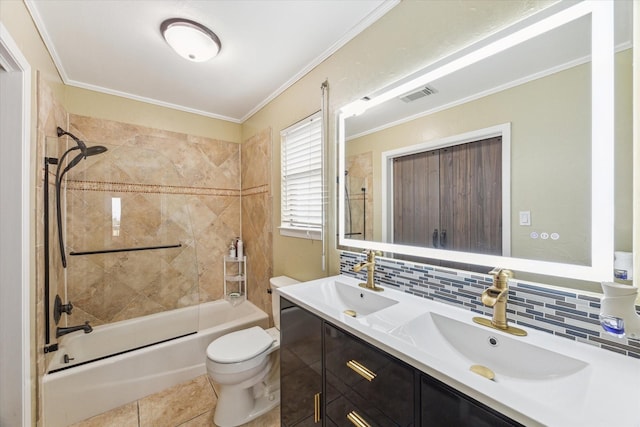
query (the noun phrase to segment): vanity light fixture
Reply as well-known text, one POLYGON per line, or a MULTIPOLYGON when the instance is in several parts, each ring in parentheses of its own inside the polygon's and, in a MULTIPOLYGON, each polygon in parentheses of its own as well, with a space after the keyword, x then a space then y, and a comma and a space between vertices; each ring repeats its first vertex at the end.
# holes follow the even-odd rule
POLYGON ((160 30, 165 40, 173 50, 185 59, 195 62, 204 62, 209 60, 217 55, 221 48, 221 44, 220 40, 216 34, 208 28, 201 24, 188 19, 178 18, 170 18, 161 23, 160 30))

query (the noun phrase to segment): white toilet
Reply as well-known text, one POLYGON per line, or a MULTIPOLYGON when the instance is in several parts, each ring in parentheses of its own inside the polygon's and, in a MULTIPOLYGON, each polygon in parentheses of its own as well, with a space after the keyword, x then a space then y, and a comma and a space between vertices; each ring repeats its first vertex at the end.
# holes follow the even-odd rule
MULTIPOLYGON (((246 423, 269 411, 280 403, 279 355, 280 339, 280 310, 279 297, 276 292, 272 292, 272 310, 275 327, 266 330, 257 326, 227 334, 214 340, 207 348, 206 353, 207 357, 206 364, 208 375, 219 386, 217 403, 214 416, 214 423, 220 427, 232 427, 246 423)), ((271 289, 298 283, 299 282, 284 275, 270 279, 271 289)))

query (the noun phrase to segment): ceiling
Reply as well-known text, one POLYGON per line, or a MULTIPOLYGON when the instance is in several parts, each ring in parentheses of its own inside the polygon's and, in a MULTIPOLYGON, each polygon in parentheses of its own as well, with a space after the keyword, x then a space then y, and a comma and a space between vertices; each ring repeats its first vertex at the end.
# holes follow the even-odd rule
POLYGON ((116 95, 229 121, 241 123, 397 4, 398 0, 142 0, 135 1, 113 0, 26 0, 27 5, 65 84, 116 95), (159 30, 162 20, 175 17, 187 18, 205 25, 217 34, 223 44, 220 54, 208 62, 196 63, 180 58, 165 42, 159 30))

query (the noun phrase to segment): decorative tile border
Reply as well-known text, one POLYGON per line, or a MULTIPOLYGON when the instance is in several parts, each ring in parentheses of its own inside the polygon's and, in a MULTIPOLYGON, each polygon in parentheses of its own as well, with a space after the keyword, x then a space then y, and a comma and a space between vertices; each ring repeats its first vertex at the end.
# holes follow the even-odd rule
POLYGON ((270 184, 266 184, 258 186, 248 188, 244 188, 241 190, 243 196, 247 196, 266 193, 269 193, 270 188, 270 184))
POLYGON ((234 189, 223 189, 203 187, 174 186, 168 185, 146 184, 121 183, 90 181, 68 180, 66 185, 69 190, 108 192, 133 193, 169 194, 223 196, 240 196, 240 190, 234 189))
MULTIPOLYGON (((602 331, 599 322, 600 298, 564 290, 551 289, 526 282, 520 282, 516 279, 510 285, 507 312, 509 320, 523 326, 532 328, 558 336, 592 345, 627 356, 640 359, 640 340, 627 338, 619 339, 602 331)), ((448 269, 405 261, 379 258, 376 264, 376 279, 379 284, 421 297, 460 307, 485 316, 492 316, 492 310, 484 306, 480 300, 481 293, 492 284, 492 277, 488 275, 448 269)), ((350 252, 340 252, 340 273, 366 281, 366 271, 353 273, 354 264, 365 260, 364 255, 350 252)))

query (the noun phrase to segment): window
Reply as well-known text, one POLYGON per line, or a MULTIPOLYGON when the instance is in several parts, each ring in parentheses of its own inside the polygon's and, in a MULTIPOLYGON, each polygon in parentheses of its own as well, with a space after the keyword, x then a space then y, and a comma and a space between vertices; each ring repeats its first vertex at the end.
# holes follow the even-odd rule
POLYGON ((281 132, 281 224, 280 231, 282 235, 320 240, 322 236, 323 208, 323 192, 322 169, 323 161, 322 138, 322 120, 321 111, 289 127, 281 132))

